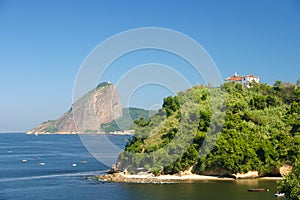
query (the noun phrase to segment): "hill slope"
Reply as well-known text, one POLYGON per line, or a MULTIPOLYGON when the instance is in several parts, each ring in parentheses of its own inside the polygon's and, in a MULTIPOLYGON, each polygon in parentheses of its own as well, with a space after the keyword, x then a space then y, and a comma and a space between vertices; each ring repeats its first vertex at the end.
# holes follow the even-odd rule
POLYGON ((264 84, 254 84, 250 89, 244 88, 241 84, 231 83, 225 83, 220 90, 226 93, 226 105, 217 105, 218 100, 212 103, 212 95, 218 96, 218 90, 201 86, 195 86, 184 92, 180 92, 177 96, 165 98, 163 108, 155 115, 148 120, 136 120, 132 127, 137 133, 126 146, 125 152, 121 153, 115 167, 118 170, 133 173, 150 171, 156 174, 174 174, 181 171, 190 170, 194 173, 212 175, 228 175, 247 172, 251 170, 257 170, 260 175, 279 175, 279 168, 284 165, 290 165, 300 158, 300 89, 295 85, 278 81, 272 86, 264 84), (225 114, 224 121, 220 116, 212 122, 212 107, 214 103, 223 112, 219 115, 225 114), (214 145, 202 147, 204 139, 214 145), (205 138, 209 132, 211 137, 205 138), (205 154, 202 150, 210 150, 205 154))

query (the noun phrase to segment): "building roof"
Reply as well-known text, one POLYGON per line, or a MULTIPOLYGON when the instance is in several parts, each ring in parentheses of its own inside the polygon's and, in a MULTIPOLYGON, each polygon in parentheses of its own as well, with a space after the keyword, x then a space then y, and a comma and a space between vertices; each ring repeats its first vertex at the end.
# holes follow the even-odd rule
POLYGON ((226 81, 242 81, 243 77, 239 76, 232 76, 234 77, 230 77, 226 78, 226 81))

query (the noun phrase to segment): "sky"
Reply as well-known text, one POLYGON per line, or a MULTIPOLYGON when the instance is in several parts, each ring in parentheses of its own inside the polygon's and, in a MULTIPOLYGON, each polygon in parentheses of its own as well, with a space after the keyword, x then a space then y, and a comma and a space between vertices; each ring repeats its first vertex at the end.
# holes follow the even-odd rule
MULTIPOLYGON (((0 0, 0 132, 12 132, 29 130, 43 121, 56 118, 69 109, 72 103, 74 84, 81 65, 93 49, 102 42, 114 35, 131 29, 147 27, 160 27, 175 30, 188 36, 200 44, 208 53, 215 63, 223 79, 235 73, 258 75, 263 83, 273 84, 276 79, 295 83, 300 77, 300 0, 251 0, 246 1, 230 0, 161 1, 131 0, 124 1, 104 0, 97 1, 71 0, 0 0)), ((156 50, 143 50, 139 52, 129 53, 113 63, 103 79, 116 84, 122 75, 137 66, 149 63, 160 63, 172 67, 184 75, 192 84, 203 83, 203 78, 194 75, 186 61, 169 53, 156 50)), ((130 105, 150 109, 161 105, 163 97, 175 93, 168 88, 153 84, 142 87, 136 90, 129 101, 130 105)))

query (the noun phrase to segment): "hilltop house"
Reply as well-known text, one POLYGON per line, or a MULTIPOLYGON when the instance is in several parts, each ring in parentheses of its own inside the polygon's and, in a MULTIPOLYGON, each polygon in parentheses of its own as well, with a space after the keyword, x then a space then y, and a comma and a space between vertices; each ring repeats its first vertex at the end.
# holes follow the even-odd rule
POLYGON ((240 76, 236 73, 234 73, 234 75, 230 77, 226 78, 226 81, 231 82, 237 82, 242 84, 246 87, 248 88, 250 87, 249 83, 254 82, 259 83, 259 77, 257 76, 252 75, 240 76))

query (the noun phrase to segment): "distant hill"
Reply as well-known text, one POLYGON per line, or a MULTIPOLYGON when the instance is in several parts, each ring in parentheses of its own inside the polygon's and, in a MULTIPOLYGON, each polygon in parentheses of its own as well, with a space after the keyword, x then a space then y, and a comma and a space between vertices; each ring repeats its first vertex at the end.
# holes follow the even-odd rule
POLYGON ((122 111, 122 117, 115 120, 110 123, 107 123, 101 124, 101 132, 110 132, 127 130, 131 127, 135 120, 141 120, 145 119, 146 120, 156 113, 156 111, 154 110, 147 110, 139 108, 134 108, 131 107, 127 108, 123 108, 122 111))
POLYGON ((96 132, 100 132, 100 123, 109 123, 116 119, 122 117, 122 109, 119 96, 115 87, 111 83, 107 82, 103 82, 98 85, 94 90, 92 90, 76 101, 72 106, 72 108, 56 120, 49 120, 39 125, 31 130, 27 132, 28 134, 43 133, 75 133, 96 132))

